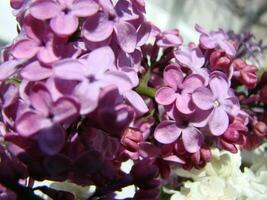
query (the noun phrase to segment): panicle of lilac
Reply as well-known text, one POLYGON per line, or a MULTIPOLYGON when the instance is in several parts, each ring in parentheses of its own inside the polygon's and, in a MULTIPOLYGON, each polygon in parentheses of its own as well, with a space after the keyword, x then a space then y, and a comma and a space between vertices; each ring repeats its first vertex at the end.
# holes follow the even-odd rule
MULTIPOLYGON (((141 0, 119 0, 115 5, 109 0, 12 0, 11 4, 19 25, 17 38, 1 52, 0 75, 1 138, 4 143, 3 152, 5 162, 0 162, 0 166, 9 173, 0 173, 0 184, 2 175, 17 183, 19 179, 27 177, 34 180, 70 181, 80 185, 93 185, 97 187, 93 197, 100 198, 115 199, 115 191, 129 185, 139 187, 132 199, 158 199, 160 194, 160 186, 168 181, 174 167, 182 167, 186 170, 203 168, 211 159, 211 147, 216 147, 235 153, 241 149, 251 149, 257 147, 267 135, 266 91, 267 83, 266 72, 258 80, 257 75, 258 67, 247 63, 242 57, 240 43, 250 49, 254 49, 248 36, 242 39, 235 37, 221 29, 210 32, 196 24, 196 29, 200 34, 199 43, 184 45, 178 29, 163 31, 145 19, 145 2, 141 0), (129 173, 122 171, 121 164, 130 159, 134 163, 129 173)), ((49 188, 39 188, 43 192, 54 198, 59 195, 72 199, 74 195, 49 188)), ((19 193, 8 185, 3 185, 18 195, 19 193)))

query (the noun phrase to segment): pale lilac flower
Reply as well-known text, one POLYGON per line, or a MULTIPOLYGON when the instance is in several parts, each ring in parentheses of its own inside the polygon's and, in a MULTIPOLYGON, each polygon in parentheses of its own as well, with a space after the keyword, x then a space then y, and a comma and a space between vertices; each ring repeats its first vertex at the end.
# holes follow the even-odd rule
POLYGON ((88 59, 68 59, 62 60, 58 62, 53 66, 55 75, 57 77, 66 80, 75 81, 79 81, 79 84, 75 86, 73 91, 73 95, 79 99, 81 106, 81 114, 86 114, 92 111, 97 107, 100 90, 102 88, 109 85, 113 85, 117 86, 121 94, 132 89, 133 86, 131 81, 127 74, 117 70, 114 65, 115 59, 114 54, 111 48, 106 46, 107 47, 102 47, 91 52, 87 58, 88 59))
POLYGON ((79 17, 86 17, 91 16, 97 13, 99 9, 99 5, 95 1, 91 0, 56 0, 58 1, 50 0, 36 0, 31 6, 30 11, 31 15, 37 19, 42 20, 46 20, 50 19, 50 26, 53 31, 60 36, 68 36, 72 34, 77 30, 79 23, 79 17))
POLYGON ((192 74, 186 77, 185 78, 183 73, 179 67, 175 65, 170 65, 165 68, 164 73, 165 74, 163 74, 165 86, 161 87, 157 92, 155 98, 158 103, 165 106, 173 104, 176 106, 177 110, 184 114, 190 114, 194 112, 195 108, 193 103, 191 99, 191 94, 198 88, 203 86, 204 85, 204 81, 202 77, 200 75, 196 74, 192 74))
POLYGON ((220 48, 224 50, 229 56, 235 56, 236 52, 236 50, 228 35, 222 30, 221 30, 214 32, 209 32, 200 26, 196 24, 195 28, 200 34, 201 32, 200 41, 201 47, 203 47, 205 49, 209 49, 220 48))
POLYGON ((236 113, 235 111, 238 107, 238 102, 237 98, 233 96, 231 89, 226 77, 223 73, 219 72, 214 72, 211 76, 208 87, 201 87, 197 89, 193 92, 192 97, 194 103, 199 109, 204 110, 209 110, 210 114, 207 119, 210 130, 212 134, 217 136, 223 134, 226 129, 228 128, 229 124, 229 115, 236 113))
POLYGON ((203 54, 199 48, 197 47, 193 48, 189 47, 183 47, 175 51, 175 57, 180 65, 187 67, 194 73, 201 75, 205 80, 208 79, 208 74, 207 69, 204 68, 205 58, 203 54))
POLYGON ((178 47, 182 45, 183 41, 182 37, 181 37, 178 29, 171 29, 166 31, 165 31, 161 33, 157 36, 157 45, 164 48, 171 47, 178 47))

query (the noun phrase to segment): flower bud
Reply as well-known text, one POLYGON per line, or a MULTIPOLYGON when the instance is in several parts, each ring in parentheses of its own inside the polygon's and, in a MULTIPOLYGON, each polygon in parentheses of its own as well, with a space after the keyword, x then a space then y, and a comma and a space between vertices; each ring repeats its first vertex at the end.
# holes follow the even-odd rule
POLYGON ((254 133, 259 137, 262 138, 266 136, 267 131, 267 127, 265 123, 260 121, 259 121, 255 123, 253 129, 254 133))
POLYGON ((139 142, 143 141, 143 136, 141 132, 139 130, 131 128, 127 128, 124 132, 121 140, 121 144, 125 146, 126 149, 130 151, 135 152, 139 150, 139 142))
POLYGON ((226 55, 224 51, 222 49, 218 49, 213 51, 210 56, 210 68, 213 70, 221 70, 225 72, 228 72, 231 62, 231 61, 230 57, 226 55))
POLYGON ((201 158, 206 162, 210 161, 212 157, 211 150, 209 148, 205 147, 204 147, 200 149, 201 158))
POLYGON ((225 150, 230 151, 232 153, 237 153, 238 151, 237 147, 235 145, 228 142, 222 139, 219 139, 218 144, 218 146, 225 150))

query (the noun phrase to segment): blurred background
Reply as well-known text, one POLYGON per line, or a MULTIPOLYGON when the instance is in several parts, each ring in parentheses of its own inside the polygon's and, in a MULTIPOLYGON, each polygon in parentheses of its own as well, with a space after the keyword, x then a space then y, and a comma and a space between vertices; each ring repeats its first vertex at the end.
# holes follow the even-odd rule
MULTIPOLYGON (((267 45, 267 0, 146 0, 147 14, 147 18, 162 29, 166 29, 175 27, 179 29, 186 42, 191 41, 197 41, 198 34, 194 30, 194 25, 197 23, 210 30, 215 30, 220 27, 226 30, 233 30, 238 33, 246 31, 250 31, 257 36, 257 38, 262 39, 267 45)), ((0 47, 9 42, 16 36, 16 23, 9 5, 9 0, 0 0, 0 47)))

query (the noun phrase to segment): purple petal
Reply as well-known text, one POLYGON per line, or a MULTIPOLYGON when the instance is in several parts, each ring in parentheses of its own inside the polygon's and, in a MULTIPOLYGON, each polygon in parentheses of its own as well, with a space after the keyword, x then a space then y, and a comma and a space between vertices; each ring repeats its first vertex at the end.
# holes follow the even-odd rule
POLYGON ((31 91, 30 95, 30 99, 32 106, 44 116, 48 116, 51 108, 52 100, 52 99, 48 90, 45 85, 41 84, 38 84, 34 85, 31 91))
POLYGON ((42 47, 40 48, 38 53, 37 56, 39 61, 47 65, 50 65, 56 61, 60 59, 59 58, 54 51, 54 47, 52 43, 50 44, 46 44, 46 47, 42 47))
POLYGON ((184 145, 185 149, 190 153, 194 153, 198 151, 200 148, 203 142, 203 137, 200 131, 197 129, 193 127, 188 127, 182 131, 182 138, 184 145))
POLYGON ((60 5, 53 1, 49 0, 40 0, 35 2, 34 2, 31 7, 30 10, 31 15, 37 19, 44 20, 52 18, 56 16, 60 12, 62 8, 61 9, 60 5))
POLYGON ((35 112, 31 111, 28 111, 23 114, 16 120, 15 125, 17 132, 24 137, 28 137, 36 133, 42 129, 51 126, 51 121, 45 118, 39 114, 35 112))
POLYGON ((10 60, 5 62, 0 65, 0 79, 1 81, 6 79, 13 75, 17 70, 18 66, 20 63, 19 61, 15 60, 10 60))
POLYGON ((129 91, 125 93, 125 97, 128 101, 138 113, 143 114, 147 112, 148 112, 148 108, 146 104, 142 98, 139 94, 132 90, 129 91))
POLYGON ((76 86, 76 87, 74 90, 74 95, 79 99, 81 107, 80 112, 82 115, 87 114, 91 112, 96 109, 97 105, 98 105, 98 101, 100 90, 99 86, 95 83, 88 84, 87 80, 76 86))
POLYGON ((180 68, 177 67, 179 66, 173 65, 169 65, 165 68, 163 76, 165 84, 169 86, 175 90, 182 87, 183 75, 183 74, 180 68))
POLYGON ((231 56, 235 56, 236 54, 236 50, 234 46, 231 42, 224 40, 226 41, 223 41, 219 42, 219 45, 226 53, 227 54, 231 56))
POLYGON ((20 73, 23 78, 28 80, 31 81, 37 81, 45 79, 51 76, 53 73, 52 69, 43 66, 37 61, 29 64, 25 67, 24 67, 20 73))
POLYGON ((212 134, 216 136, 222 135, 225 132, 229 125, 229 118, 226 112, 223 108, 224 107, 220 106, 216 108, 215 108, 211 114, 209 121, 209 128, 212 134))
POLYGON ((80 80, 84 79, 85 75, 86 75, 86 71, 85 67, 82 63, 77 60, 73 59, 65 59, 56 63, 53 67, 55 75, 60 78, 68 80, 80 80))
POLYGON ((139 16, 133 12, 132 5, 129 1, 125 0, 121 0, 117 2, 115 6, 116 13, 122 22, 123 21, 129 21, 134 20, 139 18, 139 16))
POLYGON ((227 80, 223 77, 219 76, 215 76, 211 78, 209 84, 211 90, 215 98, 217 98, 221 101, 227 97, 229 89, 229 86, 227 80))
POLYGON ((117 38, 119 44, 122 49, 123 50, 128 53, 130 53, 134 52, 137 44, 137 35, 136 30, 134 26, 126 22, 122 22, 115 25, 115 31, 117 38))
POLYGON ((169 144, 175 142, 179 137, 181 133, 181 129, 177 127, 176 123, 171 121, 162 121, 156 128, 154 134, 155 139, 159 142, 165 144, 169 144))
POLYGON ((98 14, 88 17, 85 23, 84 24, 82 31, 82 35, 89 41, 96 42, 100 42, 105 40, 109 38, 111 35, 113 31, 114 24, 113 22, 108 20, 107 16, 103 13, 98 13, 98 14))
POLYGON ((18 87, 16 84, 10 83, 11 84, 6 84, 1 87, 1 104, 2 108, 5 108, 17 102, 19 96, 19 92, 18 87))
POLYGON ((171 104, 176 100, 177 96, 175 92, 172 88, 167 87, 163 87, 158 90, 157 91, 155 97, 156 102, 162 105, 169 105, 171 104))
POLYGON ((147 41, 149 37, 152 30, 152 28, 151 23, 147 22, 145 22, 141 24, 137 31, 137 46, 139 47, 145 44, 147 41))
POLYGON ((64 14, 62 11, 60 14, 53 18, 52 19, 50 22, 51 29, 58 35, 61 36, 65 37, 70 35, 74 33, 78 27, 78 18, 75 16, 71 14, 64 14))
POLYGON ((65 142, 65 133, 62 127, 56 124, 53 125, 46 128, 45 128, 38 132, 37 140, 38 140, 39 147, 45 154, 50 155, 54 155, 58 153, 63 147, 65 142))
POLYGON ((11 50, 12 55, 16 58, 21 59, 27 59, 31 58, 36 55, 36 54, 39 50, 39 45, 36 41, 28 39, 24 39, 24 40, 17 41, 11 50))
POLYGON ((190 114, 194 112, 194 106, 191 100, 191 96, 189 94, 185 93, 181 94, 177 94, 176 105, 176 107, 181 113, 186 114, 190 114))
POLYGON ((183 83, 183 93, 193 93, 196 89, 201 87, 204 86, 204 81, 203 77, 197 74, 189 74, 191 75, 187 76, 183 83))
POLYGON ((213 95, 209 89, 204 87, 202 87, 197 89, 196 89, 192 95, 192 99, 196 106, 201 109, 204 110, 208 110, 212 108, 213 108, 213 103, 214 99, 213 95))
POLYGON ((127 75, 122 72, 118 71, 109 71, 104 74, 103 81, 104 81, 109 84, 113 84, 117 86, 121 94, 122 93, 126 92, 132 89, 133 87, 132 83, 130 79, 127 75))
POLYGON ((71 9, 71 13, 76 16, 80 17, 84 17, 91 16, 97 13, 99 9, 99 6, 95 1, 91 0, 77 0, 72 4, 71 9))
POLYGON ((185 161, 184 161, 177 156, 175 155, 169 155, 171 156, 164 157, 163 160, 164 160, 177 163, 181 164, 185 164, 185 161))
POLYGON ((53 104, 53 108, 52 111, 54 116, 53 119, 54 122, 66 123, 70 123, 71 122, 78 116, 80 107, 78 103, 71 98, 69 97, 61 97, 53 104))
POLYGON ((113 66, 115 62, 115 56, 113 51, 109 46, 105 46, 92 51, 89 55, 87 59, 88 69, 88 74, 93 75, 102 74, 113 66))

